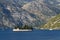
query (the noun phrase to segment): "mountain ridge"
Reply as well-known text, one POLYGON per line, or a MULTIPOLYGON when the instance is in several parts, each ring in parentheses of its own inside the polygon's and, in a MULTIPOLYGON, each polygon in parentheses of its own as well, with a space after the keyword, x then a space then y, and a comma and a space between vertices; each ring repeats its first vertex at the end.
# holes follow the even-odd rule
POLYGON ((17 1, 17 0, 10 0, 11 1, 7 0, 7 1, 4 0, 0 0, 0 14, 1 16, 0 16, 0 23, 1 25, 4 25, 8 27, 11 27, 14 28, 14 27, 19 25, 20 26, 28 25, 33 27, 38 27, 48 22, 48 20, 54 16, 58 15, 60 13, 59 5, 58 4, 60 4, 58 1, 58 0, 57 1, 56 0, 55 1, 53 0, 53 1, 52 0, 32 0, 28 2, 29 1, 19 0, 17 1), (51 1, 53 2, 52 4, 50 4, 51 1), (55 3, 55 6, 54 3, 55 3), (59 3, 57 4, 57 3, 59 3), (7 1, 8 1, 8 2, 7 1), (56 3, 55 3, 56 2, 56 3))

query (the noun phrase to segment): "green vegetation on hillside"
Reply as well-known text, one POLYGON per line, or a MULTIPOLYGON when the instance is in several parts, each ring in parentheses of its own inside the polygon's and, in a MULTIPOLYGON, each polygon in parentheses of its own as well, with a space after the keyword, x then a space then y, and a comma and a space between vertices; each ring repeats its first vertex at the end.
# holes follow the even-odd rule
POLYGON ((60 29, 60 14, 56 16, 55 17, 50 19, 51 20, 47 21, 49 22, 40 28, 47 29, 60 29))

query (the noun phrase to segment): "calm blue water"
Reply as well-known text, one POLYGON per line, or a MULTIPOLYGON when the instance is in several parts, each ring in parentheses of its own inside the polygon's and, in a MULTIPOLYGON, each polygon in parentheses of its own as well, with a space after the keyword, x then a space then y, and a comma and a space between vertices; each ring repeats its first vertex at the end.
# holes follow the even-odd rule
POLYGON ((60 40, 60 30, 56 31, 58 30, 53 31, 43 30, 34 30, 31 32, 18 32, 6 31, 0 31, 0 40, 60 40))

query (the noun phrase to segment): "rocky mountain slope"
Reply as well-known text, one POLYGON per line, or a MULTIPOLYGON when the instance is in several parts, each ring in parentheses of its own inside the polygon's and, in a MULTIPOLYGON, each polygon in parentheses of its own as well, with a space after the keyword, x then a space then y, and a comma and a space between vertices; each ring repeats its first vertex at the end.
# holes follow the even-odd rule
POLYGON ((27 0, 0 0, 0 24, 1 26, 0 27, 9 27, 14 28, 14 27, 19 25, 20 26, 28 25, 34 27, 38 27, 48 22, 48 20, 54 16, 55 16, 60 13, 60 4, 59 6, 60 2, 59 0, 29 0, 31 1, 27 0))
POLYGON ((47 24, 46 24, 42 27, 40 28, 47 29, 60 29, 60 14, 50 19, 47 24))

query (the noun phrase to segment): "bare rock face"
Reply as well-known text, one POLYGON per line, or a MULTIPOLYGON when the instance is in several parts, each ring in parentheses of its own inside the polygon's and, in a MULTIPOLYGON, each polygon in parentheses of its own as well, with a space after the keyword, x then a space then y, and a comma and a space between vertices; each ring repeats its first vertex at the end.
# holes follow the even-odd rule
POLYGON ((3 25, 1 27, 5 26, 13 28, 16 26, 21 26, 28 25, 33 27, 37 27, 42 25, 48 22, 48 20, 54 16, 55 16, 60 13, 60 1, 58 0, 29 0, 31 1, 27 0, 28 1, 24 0, 0 0, 0 25, 3 25))

